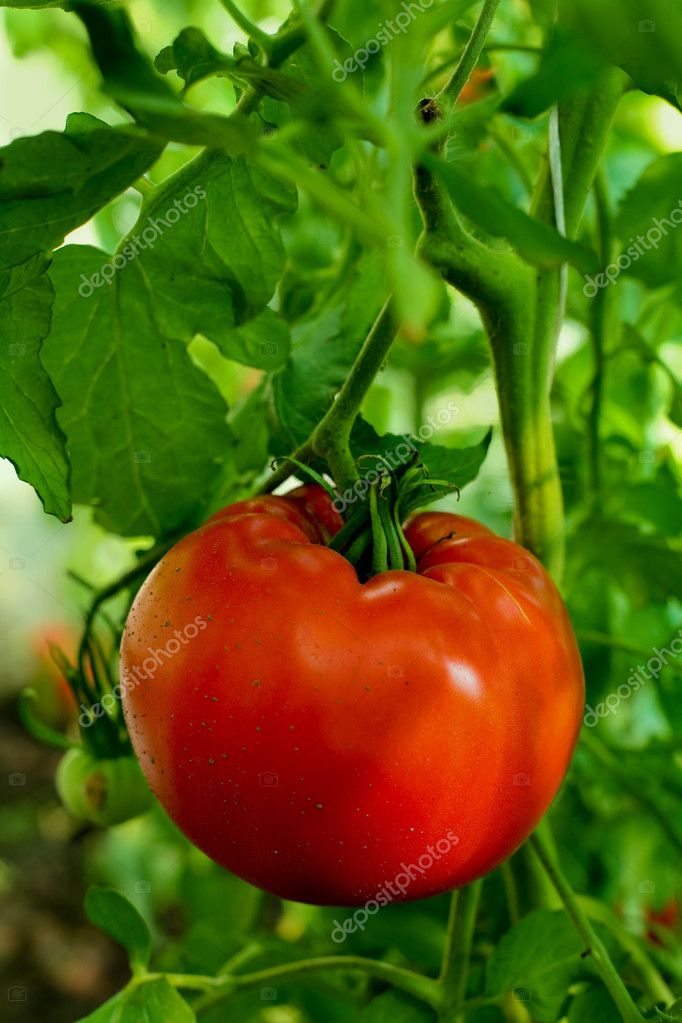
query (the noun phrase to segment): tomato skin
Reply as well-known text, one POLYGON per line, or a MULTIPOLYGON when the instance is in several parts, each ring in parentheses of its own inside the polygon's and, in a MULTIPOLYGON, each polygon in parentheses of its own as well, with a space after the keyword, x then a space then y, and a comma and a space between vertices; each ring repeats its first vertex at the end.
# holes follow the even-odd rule
POLYGON ((112 826, 145 812, 152 804, 152 796, 141 773, 137 760, 131 756, 108 759, 96 759, 84 748, 73 748, 66 753, 58 765, 56 777, 56 787, 63 804, 76 819, 89 821, 102 826, 112 826))
POLYGON ((418 572, 388 571, 361 585, 352 566, 339 554, 315 542, 285 514, 243 510, 243 503, 181 540, 155 568, 135 599, 124 633, 121 656, 124 708, 133 744, 147 779, 168 813, 191 840, 218 863, 256 885, 284 898, 320 904, 359 906, 406 871, 410 878, 388 901, 420 898, 462 885, 490 871, 520 845, 546 811, 568 766, 584 709, 584 681, 575 639, 558 592, 540 564, 520 547, 457 515, 416 516, 406 528, 420 554, 418 572), (166 659, 147 681, 127 683, 134 668, 200 615, 207 627, 166 659))

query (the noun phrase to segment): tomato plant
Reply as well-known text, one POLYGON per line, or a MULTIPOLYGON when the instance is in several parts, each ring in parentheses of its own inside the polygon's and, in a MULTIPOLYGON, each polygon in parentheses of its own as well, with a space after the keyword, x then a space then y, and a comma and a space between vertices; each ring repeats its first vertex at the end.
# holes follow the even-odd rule
MULTIPOLYGON (((8 834, 0 854, 19 901, 32 889, 34 857, 71 875, 77 929, 89 922, 128 952, 130 976, 102 967, 87 998, 76 990, 88 978, 40 946, 64 921, 23 933, 36 905, 21 903, 0 946, 25 953, 43 985, 7 969, 16 1018, 117 1023, 238 1020, 248 1022, 628 1023, 681 1018, 682 965, 676 916, 682 843, 679 679, 682 649, 680 298, 682 12, 668 0, 464 0, 221 0, 221 4, 1 0, 11 55, 0 164, 0 452, 17 470, 3 487, 2 612, 8 616, 5 692, 29 685, 7 712, 8 834), (54 713, 50 687, 33 686, 25 639, 59 609, 79 634, 52 654, 70 691, 68 711, 54 713)), ((60 884, 34 882, 44 901, 60 884)))

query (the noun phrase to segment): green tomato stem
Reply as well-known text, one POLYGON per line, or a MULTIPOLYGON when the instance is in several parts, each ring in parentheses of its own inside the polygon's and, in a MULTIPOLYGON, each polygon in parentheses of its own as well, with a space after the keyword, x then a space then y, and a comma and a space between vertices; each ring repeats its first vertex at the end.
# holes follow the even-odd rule
POLYGON ((261 29, 254 23, 241 10, 233 0, 220 0, 221 4, 240 28, 250 37, 256 40, 266 54, 270 52, 270 45, 273 38, 261 29))
POLYGON ((332 472, 338 491, 342 492, 357 481, 358 473, 350 449, 350 435, 363 401, 371 385, 384 362, 396 334, 396 325, 389 298, 376 319, 336 399, 311 436, 311 445, 315 453, 326 460, 332 472))
POLYGON ((433 1007, 437 1007, 440 992, 436 981, 412 971, 382 961, 356 956, 326 956, 291 963, 261 970, 248 974, 203 978, 207 993, 193 1005, 194 1012, 199 1013, 218 1004, 236 992, 258 987, 290 982, 318 972, 334 971, 361 972, 365 975, 384 981, 433 1007))
POLYGON ((25 688, 19 693, 17 705, 19 716, 26 730, 38 741, 56 748, 66 750, 76 748, 79 744, 49 726, 36 717, 34 709, 38 702, 38 695, 33 688, 25 688))
POLYGON ((586 896, 578 896, 578 901, 589 917, 605 925, 628 953, 637 969, 648 992, 654 1001, 671 1005, 675 1000, 675 996, 655 965, 636 937, 627 930, 608 906, 596 899, 586 896))
POLYGON ((601 940, 593 928, 578 899, 565 877, 542 831, 536 831, 529 840, 532 847, 560 897, 569 916, 585 944, 597 971, 612 997, 624 1023, 642 1023, 643 1018, 615 968, 601 940))
MULTIPOLYGON (((594 297, 592 312, 592 334, 593 374, 590 390, 591 401, 588 416, 588 438, 590 489, 593 500, 598 501, 601 485, 600 444, 600 423, 603 400, 605 362, 605 350, 614 304, 613 289, 600 289, 594 297)), ((596 177, 593 191, 596 205, 598 233, 598 250, 601 267, 610 264, 613 248, 613 242, 608 194, 605 176, 601 171, 596 177)))
POLYGON ((376 575, 388 570, 389 548, 382 518, 378 507, 377 488, 373 485, 370 489, 369 501, 372 530, 372 574, 376 575))
POLYGON ((290 459, 284 459, 276 472, 270 476, 262 489, 270 492, 290 477, 294 460, 306 462, 318 457, 324 459, 328 464, 339 494, 350 488, 360 477, 350 449, 350 435, 363 401, 373 381, 383 364, 393 341, 397 330, 389 298, 376 319, 336 399, 309 438, 295 451, 290 459))
POLYGON ((475 928, 482 885, 482 881, 478 880, 463 888, 452 892, 446 940, 439 980, 441 994, 440 1007, 440 1020, 444 1023, 453 1023, 460 1015, 465 1000, 472 944, 475 928))
POLYGON ((438 98, 446 100, 453 105, 455 104, 478 62, 493 21, 500 0, 485 0, 484 4, 476 24, 453 74, 441 91, 438 98))

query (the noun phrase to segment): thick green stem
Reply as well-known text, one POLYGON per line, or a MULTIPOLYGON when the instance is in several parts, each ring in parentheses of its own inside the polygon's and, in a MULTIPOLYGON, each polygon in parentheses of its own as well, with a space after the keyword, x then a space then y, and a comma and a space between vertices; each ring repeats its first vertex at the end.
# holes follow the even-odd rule
POLYGON ((589 920, 572 889, 565 878, 557 861, 543 836, 537 831, 529 841, 556 889, 568 914, 584 942, 596 969, 612 997, 624 1023, 642 1023, 643 1018, 616 970, 601 940, 594 930, 589 920))
MULTIPOLYGON (((515 497, 515 532, 517 539, 539 556, 556 579, 560 578, 563 562, 563 505, 551 419, 550 391, 562 306, 562 270, 535 271, 511 252, 494 250, 475 239, 465 228, 439 183, 422 169, 417 172, 416 191, 426 226, 420 251, 448 281, 477 305, 491 343, 502 425, 515 497)), ((558 123, 565 191, 564 214, 566 233, 575 236, 617 106, 624 90, 625 76, 617 70, 607 72, 588 95, 575 98, 560 108, 558 123)), ((548 162, 541 175, 533 203, 533 213, 538 219, 555 222, 555 189, 548 162)))
POLYGON ((440 1019, 442 1023, 453 1023, 459 1016, 466 994, 472 943, 475 929, 482 884, 480 880, 452 893, 446 941, 439 981, 441 992, 440 1019))
MULTIPOLYGON (((591 495, 594 500, 598 500, 601 484, 600 457, 601 448, 599 432, 603 398, 605 359, 605 352, 613 304, 613 296, 610 289, 599 289, 593 299, 592 322, 593 377, 591 384, 591 400, 588 418, 588 441, 590 484, 591 495)), ((601 266, 607 266, 611 261, 613 243, 610 212, 605 176, 600 172, 595 179, 594 192, 597 214, 598 250, 601 266)))
POLYGON ((550 414, 549 375, 537 369, 548 364, 543 351, 548 338, 556 336, 556 306, 549 305, 538 307, 535 271, 509 251, 491 250, 468 233, 438 182, 421 168, 417 173, 416 190, 425 221, 425 231, 420 244, 421 253, 449 282, 477 305, 491 344, 502 427, 515 497, 515 528, 518 539, 540 557, 551 571, 560 572, 562 559, 563 509, 550 414))

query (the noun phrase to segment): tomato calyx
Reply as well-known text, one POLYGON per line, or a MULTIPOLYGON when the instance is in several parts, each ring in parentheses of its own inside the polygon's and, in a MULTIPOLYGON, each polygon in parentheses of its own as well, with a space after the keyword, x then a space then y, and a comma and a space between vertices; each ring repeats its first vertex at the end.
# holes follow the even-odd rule
POLYGON ((417 572, 416 559, 405 536, 402 524, 411 513, 458 489, 449 481, 432 478, 423 464, 416 460, 397 468, 392 467, 381 454, 362 455, 358 462, 372 462, 373 466, 359 482, 356 490, 362 493, 356 507, 350 512, 343 527, 328 545, 340 553, 355 566, 359 578, 365 580, 388 570, 404 570, 417 572))

